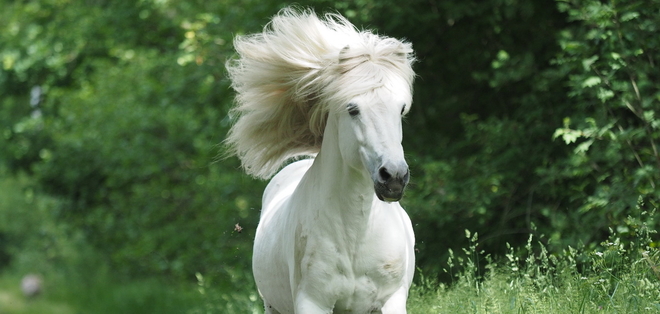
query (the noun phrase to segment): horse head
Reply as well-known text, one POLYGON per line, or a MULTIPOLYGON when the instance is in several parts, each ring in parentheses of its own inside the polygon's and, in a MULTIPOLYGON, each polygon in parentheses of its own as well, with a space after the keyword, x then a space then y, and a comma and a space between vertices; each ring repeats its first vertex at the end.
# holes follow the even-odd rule
POLYGON ((337 82, 348 97, 334 97, 340 104, 337 111, 340 150, 345 162, 358 169, 365 169, 373 181, 375 193, 381 201, 392 202, 399 201, 409 180, 409 169, 404 157, 402 143, 402 119, 411 107, 412 97, 410 79, 396 70, 400 67, 405 69, 409 67, 410 62, 405 45, 397 41, 392 41, 380 48, 383 50, 360 51, 360 47, 355 48, 347 47, 341 51, 338 69, 340 76, 337 82))

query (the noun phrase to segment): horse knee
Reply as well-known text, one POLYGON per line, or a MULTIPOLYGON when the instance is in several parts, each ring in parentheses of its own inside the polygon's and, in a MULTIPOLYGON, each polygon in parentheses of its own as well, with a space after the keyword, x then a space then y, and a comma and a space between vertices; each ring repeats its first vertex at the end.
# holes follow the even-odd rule
POLYGON ((386 302, 382 308, 382 314, 403 314, 407 313, 406 308, 407 299, 408 295, 408 291, 407 287, 402 287, 393 294, 386 302))

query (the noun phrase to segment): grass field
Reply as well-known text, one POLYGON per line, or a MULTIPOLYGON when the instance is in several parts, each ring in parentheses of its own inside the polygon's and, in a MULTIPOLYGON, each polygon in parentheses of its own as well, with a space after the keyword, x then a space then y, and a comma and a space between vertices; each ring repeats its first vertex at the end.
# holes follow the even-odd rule
MULTIPOLYGON (((463 251, 452 254, 447 272, 454 274, 452 284, 440 284, 418 272, 417 284, 410 290, 409 313, 643 313, 660 313, 660 256, 652 240, 655 231, 645 227, 648 220, 654 219, 655 213, 642 213, 640 217, 629 217, 629 224, 635 231, 635 238, 624 242, 613 230, 609 240, 588 249, 580 248, 566 248, 562 254, 549 254, 538 240, 530 237, 527 246, 520 248, 509 248, 509 253, 502 259, 495 261, 477 250, 478 238, 476 234, 465 231, 469 244, 463 251)), ((129 278, 113 274, 108 264, 86 244, 82 236, 70 231, 65 224, 56 221, 52 213, 57 201, 31 191, 28 178, 11 178, 0 176, 0 239, 10 239, 5 243, 0 243, 0 251, 12 256, 12 264, 3 268, 0 264, 0 314, 50 313, 55 314, 99 313, 262 313, 261 304, 252 284, 235 288, 230 292, 216 288, 217 284, 207 279, 201 274, 184 282, 175 282, 170 278, 129 278), (28 273, 36 273, 42 276, 44 283, 43 294, 31 300, 23 296, 19 288, 21 277, 28 273)))
POLYGON ((489 263, 484 274, 479 274, 475 261, 478 256, 472 245, 471 250, 464 250, 465 254, 460 263, 465 268, 457 276, 451 287, 424 281, 413 289, 409 308, 412 313, 660 313, 660 273, 657 265, 659 257, 656 249, 646 250, 637 244, 622 245, 613 234, 610 241, 603 243, 602 250, 587 252, 570 248, 566 249, 562 255, 549 255, 538 242, 535 249, 531 238, 524 252, 541 252, 537 254, 517 254, 513 248, 503 264, 489 263))

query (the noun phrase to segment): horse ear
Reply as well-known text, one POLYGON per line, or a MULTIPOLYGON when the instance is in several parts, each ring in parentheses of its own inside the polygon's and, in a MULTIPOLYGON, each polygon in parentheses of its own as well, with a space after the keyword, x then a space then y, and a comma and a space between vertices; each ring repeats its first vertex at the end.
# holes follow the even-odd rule
POLYGON ((348 52, 350 49, 349 45, 347 45, 340 50, 339 55, 339 60, 338 60, 340 64, 344 62, 344 61, 349 58, 345 56, 348 52))
POLYGON ((412 49, 410 45, 411 44, 403 43, 399 42, 397 46, 398 46, 396 50, 393 54, 402 61, 406 62, 411 59, 412 49))

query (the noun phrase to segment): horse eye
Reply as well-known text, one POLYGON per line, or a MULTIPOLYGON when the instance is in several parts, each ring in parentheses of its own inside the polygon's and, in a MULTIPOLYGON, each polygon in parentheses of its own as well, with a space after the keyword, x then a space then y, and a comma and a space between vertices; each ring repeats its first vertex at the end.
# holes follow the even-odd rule
POLYGON ((360 112, 359 113, 359 109, 356 104, 350 103, 347 107, 349 115, 353 117, 357 116, 360 112))

